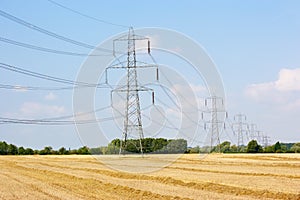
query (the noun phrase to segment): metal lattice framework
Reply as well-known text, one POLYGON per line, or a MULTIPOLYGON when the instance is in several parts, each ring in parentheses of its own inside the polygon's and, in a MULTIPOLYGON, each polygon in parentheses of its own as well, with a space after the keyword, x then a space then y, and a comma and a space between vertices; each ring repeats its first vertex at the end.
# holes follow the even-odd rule
MULTIPOLYGON (((120 144, 120 148, 119 153, 124 155, 126 152, 125 150, 127 145, 129 136, 139 139, 139 145, 135 146, 142 155, 143 151, 142 141, 144 137, 142 122, 141 113, 141 108, 140 101, 139 92, 144 91, 152 91, 152 102, 154 105, 154 93, 152 89, 139 84, 138 80, 138 76, 137 69, 141 68, 141 69, 154 67, 158 70, 158 66, 154 65, 149 65, 142 62, 137 62, 136 41, 139 40, 146 40, 148 45, 148 54, 150 54, 150 42, 149 38, 142 36, 136 35, 132 27, 129 30, 128 35, 125 35, 115 40, 114 41, 114 53, 115 51, 115 42, 127 42, 127 58, 126 62, 119 62, 122 66, 118 65, 111 66, 106 69, 106 77, 107 75, 107 69, 126 69, 126 84, 117 86, 118 87, 111 92, 122 92, 126 93, 125 102, 125 106, 124 121, 122 137, 120 144), (126 63, 124 67, 122 63, 126 63)), ((107 83, 107 76, 106 81, 107 83)))
POLYGON ((259 143, 259 131, 257 129, 257 125, 255 124, 250 124, 249 132, 250 134, 249 136, 250 140, 257 140, 259 143))
POLYGON ((237 122, 233 124, 233 130, 237 135, 237 146, 240 147, 243 145, 244 145, 244 136, 248 136, 249 129, 249 125, 246 122, 246 115, 242 114, 238 114, 234 116, 234 121, 237 122))
POLYGON ((219 149, 216 150, 220 153, 220 131, 225 128, 225 124, 224 119, 222 113, 224 114, 224 112, 227 119, 227 113, 224 108, 224 103, 223 98, 215 96, 211 96, 211 97, 205 99, 205 106, 207 109, 206 114, 207 112, 210 116, 210 120, 206 121, 205 122, 205 129, 207 129, 207 124, 209 124, 210 138, 210 147, 212 151, 213 146, 216 145, 219 149))

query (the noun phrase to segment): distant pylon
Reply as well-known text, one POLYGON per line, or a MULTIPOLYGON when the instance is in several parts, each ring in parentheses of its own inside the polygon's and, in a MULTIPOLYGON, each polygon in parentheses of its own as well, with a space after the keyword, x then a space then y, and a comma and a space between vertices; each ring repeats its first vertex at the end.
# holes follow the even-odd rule
POLYGON ((262 145, 263 145, 263 139, 264 135, 262 131, 257 131, 257 139, 259 144, 262 145))
MULTIPOLYGON (((209 128, 210 134, 210 147, 212 151, 213 146, 215 145, 218 147, 217 152, 220 152, 220 133, 223 128, 225 128, 224 119, 224 115, 222 119, 221 113, 225 113, 226 119, 227 117, 227 113, 224 108, 224 102, 223 98, 215 96, 211 96, 211 97, 205 99, 205 106, 207 109, 206 114, 207 112, 210 116, 210 120, 206 121, 205 120, 204 128, 207 129, 207 124, 211 125, 210 126, 209 128)), ((202 113, 202 117, 204 120, 204 117, 202 113)))
MULTIPOLYGON (((124 124, 123 127, 122 138, 120 144, 119 154, 126 154, 126 148, 129 136, 135 139, 137 138, 139 141, 138 145, 134 144, 136 149, 143 155, 143 150, 142 141, 144 137, 141 114, 141 110, 139 94, 140 91, 152 91, 152 102, 154 105, 154 94, 153 90, 144 86, 140 85, 139 86, 137 69, 140 68, 156 67, 158 70, 157 66, 151 65, 147 65, 143 62, 138 62, 136 55, 136 40, 147 40, 147 50, 150 55, 150 39, 145 37, 136 35, 132 27, 130 27, 129 30, 128 35, 123 36, 115 40, 114 41, 114 55, 115 53, 115 42, 127 42, 127 47, 126 66, 122 66, 117 65, 111 66, 106 69, 106 83, 108 83, 107 74, 107 70, 112 68, 119 69, 126 69, 126 84, 119 86, 111 92, 122 92, 126 93, 125 102, 124 124), (138 64, 143 63, 142 66, 138 64)), ((120 64, 122 65, 122 61, 121 63, 119 59, 120 64)))
POLYGON ((262 138, 262 143, 263 147, 265 147, 269 146, 270 141, 270 137, 265 135, 263 135, 262 138))
POLYGON ((234 121, 236 122, 232 125, 234 126, 233 129, 234 133, 238 134, 237 135, 237 146, 239 147, 243 145, 244 145, 244 136, 246 136, 248 132, 248 128, 249 130, 248 124, 244 121, 246 121, 246 115, 240 114, 238 114, 234 116, 234 121))
POLYGON ((258 143, 259 141, 258 131, 259 132, 257 129, 257 125, 255 124, 250 124, 250 131, 249 129, 250 135, 250 140, 256 140, 258 143))

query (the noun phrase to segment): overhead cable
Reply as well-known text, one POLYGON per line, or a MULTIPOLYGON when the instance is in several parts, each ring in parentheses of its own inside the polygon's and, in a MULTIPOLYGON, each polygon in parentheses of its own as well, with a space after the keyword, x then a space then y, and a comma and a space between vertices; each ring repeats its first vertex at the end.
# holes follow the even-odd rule
POLYGON ((63 41, 79 46, 90 49, 93 49, 109 53, 112 53, 112 50, 98 47, 82 42, 74 40, 69 38, 55 33, 47 30, 35 25, 25 21, 10 14, 1 10, 0 11, 0 15, 10 20, 22 25, 26 27, 37 31, 47 35, 63 41))
POLYGON ((64 51, 47 48, 38 46, 25 43, 20 42, 13 40, 1 37, 0 36, 0 41, 3 42, 14 45, 26 48, 50 53, 65 55, 74 56, 110 56, 112 55, 104 54, 91 54, 79 53, 64 51))
POLYGON ((56 2, 52 0, 47 0, 50 2, 55 5, 60 7, 64 9, 79 15, 86 18, 90 19, 94 21, 107 24, 111 25, 125 28, 129 28, 129 26, 124 25, 110 22, 106 20, 101 19, 88 15, 73 9, 61 4, 56 2))

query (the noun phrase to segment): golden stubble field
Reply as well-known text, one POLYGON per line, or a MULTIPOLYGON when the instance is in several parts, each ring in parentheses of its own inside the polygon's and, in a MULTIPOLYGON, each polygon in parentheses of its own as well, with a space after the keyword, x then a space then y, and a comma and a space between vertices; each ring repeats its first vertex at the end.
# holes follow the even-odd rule
MULTIPOLYGON (((113 170, 91 156, 0 156, 0 199, 66 199, 70 200, 83 199, 178 199, 300 199, 300 154, 259 154, 255 155, 245 154, 213 154, 203 157, 195 155, 184 155, 170 165, 150 173, 132 173, 113 170)), ((124 162, 119 162, 119 165, 135 166, 135 159, 139 160, 146 158, 137 157, 124 162)), ((154 156, 149 158, 152 163, 164 162, 165 157, 154 156)), ((107 155, 105 159, 111 159, 107 155)))

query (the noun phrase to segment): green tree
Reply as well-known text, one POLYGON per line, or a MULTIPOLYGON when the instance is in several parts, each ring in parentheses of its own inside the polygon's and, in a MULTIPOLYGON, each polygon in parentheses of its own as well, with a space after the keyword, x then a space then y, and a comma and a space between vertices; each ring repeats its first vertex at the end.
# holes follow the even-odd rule
POLYGON ((77 151, 78 154, 82 154, 85 155, 90 154, 89 148, 86 146, 82 146, 84 147, 79 148, 77 151))
POLYGON ((36 155, 40 154, 40 151, 39 150, 34 150, 34 153, 32 153, 36 155))
MULTIPOLYGON (((169 140, 162 138, 145 138, 141 140, 142 145, 144 154, 145 153, 183 153, 187 151, 187 141, 183 139, 169 140)), ((126 141, 125 150, 128 153, 140 153, 140 140, 136 139, 130 139, 126 141)), ((108 144, 107 149, 104 150, 106 151, 102 151, 103 153, 114 154, 118 154, 119 152, 121 141, 118 139, 114 139, 108 144)))
POLYGON ((230 145, 231 143, 228 141, 224 141, 224 142, 218 145, 212 149, 212 152, 217 152, 226 153, 231 152, 230 145))
POLYGON ((169 140, 169 142, 167 146, 167 153, 185 153, 187 150, 187 141, 183 139, 177 139, 175 140, 169 140))
POLYGON ((197 146, 189 149, 189 153, 200 153, 200 148, 201 147, 197 146))
POLYGON ((106 149, 102 149, 103 154, 117 154, 119 153, 120 145, 121 142, 120 139, 115 139, 111 141, 108 145, 106 149))
POLYGON ((98 155, 103 154, 101 150, 101 147, 96 147, 98 148, 90 148, 90 153, 94 155, 98 155))
POLYGON ((274 152, 277 153, 281 153, 282 152, 281 147, 281 145, 279 141, 275 143, 274 148, 274 152))
POLYGON ((30 148, 26 148, 24 152, 25 155, 33 155, 34 154, 34 150, 30 148))
POLYGON ((238 152, 238 147, 236 145, 232 145, 230 148, 230 152, 238 152))
POLYGON ((274 153, 274 145, 270 145, 272 146, 268 146, 264 147, 264 152, 267 153, 274 153))
POLYGON ((296 143, 291 147, 291 151, 295 152, 296 153, 300 153, 300 143, 296 143))
POLYGON ((0 142, 0 155, 7 155, 8 149, 8 144, 5 142, 0 142))
POLYGON ((241 153, 245 153, 246 151, 246 149, 247 147, 243 145, 238 147, 237 148, 238 152, 241 153))
POLYGON ((39 152, 41 156, 42 155, 47 155, 52 154, 52 147, 50 146, 45 146, 47 147, 43 147, 45 148, 39 152))
POLYGON ((7 154, 10 155, 17 155, 18 153, 18 147, 12 144, 9 144, 7 147, 7 154))
POLYGON ((108 152, 108 147, 103 146, 105 147, 100 147, 100 149, 102 153, 103 154, 107 154, 108 152))
POLYGON ((129 139, 131 140, 127 140, 126 142, 125 151, 127 151, 129 153, 140 153, 140 147, 139 140, 129 139))
POLYGON ((142 139, 142 145, 144 154, 145 153, 150 153, 154 151, 155 141, 154 143, 155 139, 153 138, 144 138, 146 139, 142 139))
POLYGON ((25 155, 25 148, 21 146, 21 147, 18 148, 18 154, 21 155, 25 155))
POLYGON ((118 154, 119 152, 120 146, 117 146, 111 143, 109 143, 107 147, 106 151, 102 152, 105 154, 118 154))
POLYGON ((211 151, 211 150, 210 146, 203 146, 199 149, 199 153, 210 153, 211 151))
POLYGON ((78 150, 76 149, 71 149, 73 150, 69 150, 69 154, 74 155, 74 154, 78 154, 78 150))
POLYGON ((288 151, 287 145, 281 143, 281 150, 284 154, 285 153, 288 151))
POLYGON ((168 140, 164 138, 157 138, 153 140, 152 143, 152 151, 150 152, 159 153, 164 153, 166 151, 166 147, 168 144, 168 140))
POLYGON ((282 150, 285 152, 292 153, 294 152, 292 150, 291 152, 291 147, 296 143, 281 143, 282 150))
POLYGON ((252 140, 248 143, 246 151, 248 153, 259 153, 263 151, 261 146, 258 144, 256 140, 252 140))
POLYGON ((61 147, 58 151, 59 156, 60 155, 64 155, 69 153, 68 152, 65 147, 61 147))
POLYGON ((113 145, 117 147, 118 149, 120 146, 121 140, 117 138, 117 139, 112 140, 111 143, 113 145))

